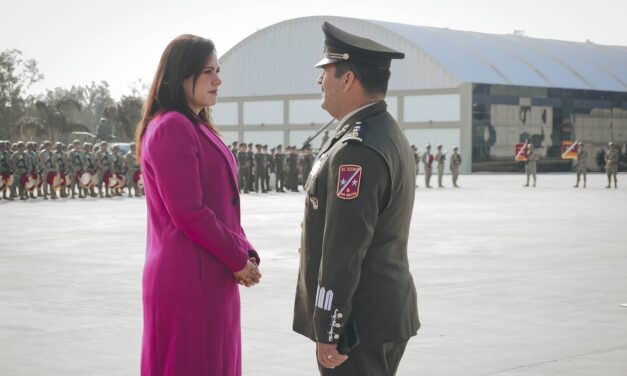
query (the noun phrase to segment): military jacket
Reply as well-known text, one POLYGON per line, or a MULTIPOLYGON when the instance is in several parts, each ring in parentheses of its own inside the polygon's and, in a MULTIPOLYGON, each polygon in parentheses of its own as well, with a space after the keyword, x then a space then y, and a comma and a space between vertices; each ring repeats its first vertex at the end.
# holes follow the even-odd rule
POLYGON ((276 169, 283 169, 285 162, 285 158, 286 158, 284 153, 277 153, 275 156, 275 163, 276 169))
POLYGON ((33 173, 38 173, 39 168, 38 157, 38 153, 35 151, 30 151, 28 153, 30 157, 30 163, 31 169, 33 173))
POLYGON ((111 153, 112 165, 112 171, 116 174, 124 174, 125 172, 125 161, 123 156, 122 155, 113 153, 112 155, 111 153))
POLYGON ((0 173, 5 174, 9 174, 10 172, 10 164, 11 156, 9 152, 4 151, 0 151, 0 173))
POLYGON ((426 170, 427 170, 431 169, 434 158, 432 154, 431 154, 429 150, 428 150, 424 152, 421 157, 422 162, 424 165, 426 170))
POLYGON ((241 151, 237 153, 237 160, 239 168, 241 169, 245 167, 249 167, 247 164, 247 152, 241 151))
POLYGON ((15 152, 12 157, 12 162, 13 168, 15 173, 19 175, 30 173, 31 169, 30 162, 30 156, 25 152, 15 152))
POLYGON ((408 338, 416 334, 419 327, 416 291, 408 263, 407 246, 415 189, 415 163, 410 145, 394 119, 387 111, 387 104, 382 101, 357 112, 340 126, 335 136, 322 147, 305 185, 306 195, 305 210, 301 240, 299 273, 296 293, 293 329, 314 341, 326 343, 337 343, 347 326, 355 325, 362 344, 377 344, 408 338))
POLYGON ((450 160, 450 168, 452 169, 460 166, 462 162, 462 159, 460 155, 461 154, 453 153, 450 160))
POLYGON ((84 168, 84 157, 83 152, 73 150, 69 153, 68 158, 68 162, 72 171, 76 173, 83 170, 84 168))
POLYGON ((587 160, 588 154, 586 150, 580 149, 579 149, 577 153, 577 158, 575 162, 575 167, 580 168, 578 169, 583 169, 587 167, 587 160))
POLYGON ((614 164, 618 164, 619 158, 619 153, 614 148, 610 148, 606 153, 605 157, 606 165, 609 166, 614 164))
POLYGON ((256 153, 254 157, 255 163, 256 168, 261 171, 262 170, 265 168, 267 168, 267 162, 265 153, 259 152, 260 153, 256 153))
POLYGON ((101 169, 103 173, 107 171, 112 169, 113 164, 113 160, 112 155, 108 152, 101 150, 97 152, 96 157, 96 162, 97 166, 101 169))
POLYGON ((437 160, 438 164, 443 166, 445 162, 446 158, 446 155, 440 151, 437 151, 435 159, 437 160))
POLYGON ((67 156, 66 156, 65 152, 58 150, 54 152, 56 164, 58 169, 60 173, 65 173, 66 167, 67 156))
POLYGON ((136 156, 134 152, 128 152, 124 157, 128 170, 134 172, 140 170, 141 166, 141 165, 137 163, 137 161, 136 156))
POLYGON ((56 164, 56 159, 54 151, 44 150, 40 152, 39 157, 40 169, 46 172, 51 172, 59 170, 56 164))
POLYGON ((85 164, 84 164, 86 171, 92 174, 96 173, 96 165, 94 161, 93 155, 90 153, 85 153, 84 157, 85 159, 84 160, 85 164))
POLYGON ((531 150, 528 152, 526 164, 531 167, 536 167, 537 161, 539 160, 539 156, 537 152, 534 151, 536 150, 531 150))

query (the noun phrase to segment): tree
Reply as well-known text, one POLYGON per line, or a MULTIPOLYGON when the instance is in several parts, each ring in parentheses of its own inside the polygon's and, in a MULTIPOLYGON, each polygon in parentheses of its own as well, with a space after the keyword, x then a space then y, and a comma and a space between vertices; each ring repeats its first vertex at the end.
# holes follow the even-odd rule
POLYGON ((52 104, 41 101, 37 101, 35 105, 40 115, 41 123, 48 135, 48 139, 53 142, 60 140, 68 142, 70 141, 68 137, 70 133, 76 131, 85 132, 89 131, 88 127, 82 124, 72 121, 70 114, 73 112, 81 112, 81 105, 75 99, 61 99, 52 104))
POLYGON ((0 51, 0 138, 5 138, 9 139, 17 133, 18 127, 17 120, 25 113, 25 106, 24 91, 39 80, 43 79, 43 75, 39 71, 36 61, 31 59, 27 60, 22 60, 22 53, 18 50, 12 49, 8 50, 0 51))

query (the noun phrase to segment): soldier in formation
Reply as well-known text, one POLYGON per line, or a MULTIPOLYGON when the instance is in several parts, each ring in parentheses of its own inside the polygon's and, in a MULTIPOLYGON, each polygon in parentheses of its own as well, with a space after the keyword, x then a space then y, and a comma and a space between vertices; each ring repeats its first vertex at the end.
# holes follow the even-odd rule
POLYGON ((446 152, 442 152, 442 146, 443 145, 439 144, 436 146, 437 152, 435 156, 435 160, 437 161, 438 185, 439 188, 444 188, 443 181, 443 177, 445 165, 446 157, 446 152))
POLYGON ((619 158, 619 152, 617 146, 612 142, 608 142, 608 149, 605 155, 605 166, 608 182, 607 188, 611 188, 612 177, 614 182, 614 187, 617 188, 617 178, 619 158))
POLYGON ((425 148, 425 152, 422 154, 421 159, 424 166, 425 174, 425 184, 427 188, 431 188, 430 183, 430 181, 432 173, 432 165, 434 158, 430 151, 431 151, 431 145, 426 143, 425 148))
POLYGON ((452 176, 452 181, 453 185, 455 188, 459 187, 457 184, 458 179, 459 175, 459 171, 462 161, 461 155, 458 152, 459 149, 456 145, 453 149, 453 154, 451 155, 450 162, 450 169, 452 176))
POLYGON ((586 151, 582 142, 578 142, 577 149, 577 154, 575 162, 576 176, 577 178, 575 188, 579 187, 580 180, 583 175, 583 188, 586 188, 587 178, 587 164, 588 152, 586 151))
POLYGON ((537 171, 537 161, 539 160, 539 156, 537 152, 535 152, 533 145, 529 144, 527 146, 527 157, 525 169, 526 171, 526 182, 525 187, 529 187, 530 177, 533 177, 533 187, 536 187, 537 171))
POLYGON ((125 161, 126 175, 126 179, 128 190, 128 197, 133 197, 133 190, 135 197, 140 197, 144 195, 143 186, 143 179, 141 176, 141 163, 137 160, 136 155, 136 144, 131 142, 130 147, 130 152, 124 156, 125 161))

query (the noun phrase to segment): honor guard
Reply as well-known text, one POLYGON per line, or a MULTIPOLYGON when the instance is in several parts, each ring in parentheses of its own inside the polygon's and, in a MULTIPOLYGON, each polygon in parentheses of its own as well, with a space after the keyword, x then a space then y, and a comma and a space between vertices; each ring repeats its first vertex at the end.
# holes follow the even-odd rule
POLYGON ((13 200, 10 193, 11 191, 12 178, 11 163, 11 159, 10 144, 6 141, 0 141, 0 191, 2 191, 2 198, 6 200, 13 200))
POLYGON ((41 176, 40 178, 41 173, 39 169, 38 156, 37 150, 38 146, 37 142, 32 141, 27 143, 27 153, 30 158, 31 174, 36 181, 36 188, 30 191, 30 198, 34 199, 42 196, 41 185, 41 176), (35 191, 37 192, 37 196, 34 195, 35 191))
POLYGON ((98 176, 97 183, 99 190, 99 197, 112 197, 109 192, 111 180, 113 177, 112 169, 113 167, 113 162, 112 157, 108 150, 108 143, 103 140, 100 144, 100 148, 95 156, 95 160, 98 171, 98 176))
POLYGON ((85 182, 81 182, 85 191, 85 195, 89 194, 90 197, 97 197, 97 194, 95 192, 95 188, 97 176, 97 168, 93 152, 93 144, 86 142, 83 144, 83 148, 85 155, 85 170, 88 174, 89 180, 85 182))
POLYGON ((130 147, 130 151, 124 156, 126 169, 126 178, 128 189, 128 197, 133 197, 131 190, 133 188, 135 197, 139 197, 143 195, 143 179, 141 171, 141 166, 140 162, 136 159, 136 144, 131 142, 130 147))
POLYGON ((40 170, 42 171, 43 187, 43 195, 44 199, 57 199, 57 190, 60 185, 60 177, 58 171, 59 171, 55 154, 52 148, 52 143, 47 140, 43 142, 44 148, 39 154, 39 158, 40 170))
POLYGON ((268 145, 263 145, 262 148, 262 154, 263 152, 266 167, 264 168, 263 175, 263 179, 265 180, 266 192, 266 193, 270 191, 270 173, 272 169, 273 171, 273 160, 271 154, 268 153, 268 145))
POLYGON ((240 194, 243 190, 244 193, 249 193, 249 188, 248 190, 249 182, 248 180, 250 175, 249 171, 250 167, 247 161, 247 152, 245 143, 239 143, 239 150, 237 156, 237 161, 239 166, 238 173, 238 179, 240 194))
POLYGON ((617 188, 617 178, 619 159, 619 154, 618 150, 616 146, 613 142, 608 142, 608 149, 605 155, 605 167, 607 175, 608 180, 608 184, 605 188, 611 188, 611 182, 613 177, 614 183, 614 187, 617 188))
POLYGON ((389 112, 384 100, 390 73, 390 63, 392 58, 403 58, 404 54, 367 39, 347 33, 325 22, 322 27, 325 34, 325 57, 317 66, 324 69, 318 81, 323 91, 322 108, 339 121, 335 135, 322 146, 305 184, 306 200, 300 251, 300 264, 295 303, 293 330, 316 342, 319 370, 322 375, 394 375, 409 338, 416 334, 419 327, 416 292, 408 264, 407 247, 415 189, 415 158, 403 132, 389 112))
POLYGON ((439 144, 436 146, 437 152, 435 158, 437 162, 438 183, 438 187, 440 188, 444 188, 443 183, 442 185, 445 164, 446 158, 446 152, 442 152, 442 146, 443 145, 439 144))
POLYGON ((302 182, 306 182, 312 168, 315 158, 312 153, 310 145, 305 145, 302 150, 303 154, 301 160, 302 182))
POLYGON ((579 187, 580 180, 583 175, 583 188, 586 188, 587 172, 587 164, 588 152, 586 151, 582 142, 578 142, 577 147, 577 154, 575 162, 576 177, 577 177, 575 188, 579 187))
POLYGON ((27 185, 31 176, 30 156, 26 153, 24 142, 20 141, 17 144, 17 151, 12 155, 11 159, 14 173, 13 180, 17 183, 19 196, 20 200, 26 200, 29 198, 28 194, 27 185))
POLYGON ((525 187, 529 187, 530 177, 533 177, 533 187, 536 187, 537 163, 539 156, 537 152, 535 152, 533 145, 529 144, 527 146, 528 152, 527 150, 526 171, 526 182, 525 187))
POLYGON ((417 180, 418 175, 419 175, 420 155, 420 154, 416 146, 415 145, 411 145, 412 151, 414 155, 414 159, 416 166, 415 174, 416 176, 416 187, 418 187, 417 180))
POLYGON ((111 153, 112 161, 112 172, 117 182, 117 183, 113 188, 113 194, 120 197, 125 186, 125 180, 126 171, 125 160, 120 151, 119 145, 115 145, 112 149, 112 155, 111 153))
POLYGON ((282 150, 282 145, 278 145, 276 148, 276 151, 274 159, 275 163, 276 185, 276 192, 285 192, 284 188, 285 182, 285 165, 286 167, 285 161, 286 157, 282 150))
POLYGON ((71 185, 70 190, 72 199, 76 198, 76 189, 79 193, 79 198, 85 198, 85 196, 82 188, 80 185, 80 178, 85 169, 85 165, 84 154, 81 148, 81 144, 79 140, 74 140, 72 144, 73 149, 69 152, 68 156, 69 170, 70 168, 71 185))
POLYGON ((425 151, 422 155, 421 159, 424 166, 425 174, 425 184, 427 188, 431 188, 430 183, 430 181, 432 173, 432 165, 434 158, 430 151, 431 151, 431 145, 426 143, 425 147, 425 151))
POLYGON ((263 193, 267 193, 268 190, 265 184, 266 183, 264 170, 268 169, 267 168, 266 159, 265 155, 262 151, 262 145, 257 143, 256 148, 256 152, 254 157, 255 163, 255 191, 258 193, 260 189, 260 185, 263 193))
POLYGON ((58 141, 55 145, 55 153, 54 153, 60 181, 59 189, 61 197, 68 197, 67 188, 69 184, 67 180, 67 171, 68 173, 67 164, 67 155, 65 149, 65 145, 58 141))
POLYGON ((299 187, 298 174, 298 163, 299 157, 296 146, 291 146, 289 149, 287 158, 288 178, 289 185, 288 188, 291 192, 299 192, 298 185, 299 187))
POLYGON ((462 159, 460 154, 458 152, 459 149, 456 145, 453 149, 453 154, 451 155, 450 162, 450 168, 452 176, 452 181, 453 185, 455 188, 459 187, 457 184, 459 174, 459 170, 462 163, 462 159))
POLYGON ((254 161, 253 144, 249 143, 247 148, 246 155, 246 163, 248 168, 247 170, 248 174, 246 179, 247 187, 246 187, 248 191, 252 191, 254 187, 254 175, 255 171, 254 170, 255 166, 254 165, 254 161))

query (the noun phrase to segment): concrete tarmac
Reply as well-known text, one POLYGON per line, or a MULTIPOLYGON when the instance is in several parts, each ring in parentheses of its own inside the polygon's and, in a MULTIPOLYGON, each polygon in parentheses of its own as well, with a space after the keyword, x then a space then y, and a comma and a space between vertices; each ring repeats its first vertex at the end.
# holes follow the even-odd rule
MULTIPOLYGON (((587 189, 573 189, 573 174, 540 174, 537 188, 524 188, 524 175, 475 175, 459 177, 462 188, 452 189, 449 176, 445 177, 446 189, 425 189, 422 174, 418 180, 409 248, 410 264, 418 291, 422 329, 410 342, 399 369, 398 376, 436 376, 627 375, 627 307, 621 305, 627 303, 627 175, 619 174, 619 189, 605 189, 605 175, 589 174, 587 189)), ((138 375, 142 328, 141 277, 145 247, 145 201, 137 198, 10 202, 0 201, 0 376, 38 375, 138 375)), ((304 198, 303 193, 242 194, 243 226, 262 258, 263 282, 257 287, 242 290, 244 375, 292 376, 317 374, 313 343, 291 331, 300 231, 304 198)))

